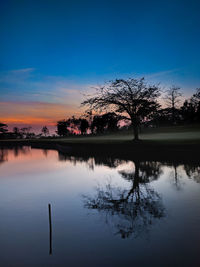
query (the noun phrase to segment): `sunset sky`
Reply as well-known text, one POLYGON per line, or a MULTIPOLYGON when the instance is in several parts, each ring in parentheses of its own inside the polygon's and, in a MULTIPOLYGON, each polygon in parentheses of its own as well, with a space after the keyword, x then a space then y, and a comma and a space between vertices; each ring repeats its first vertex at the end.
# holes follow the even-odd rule
POLYGON ((190 0, 143 1, 113 0, 99 1, 57 0, 0 0, 0 121, 7 123, 11 128, 15 125, 19 126, 30 125, 37 129, 44 125, 53 128, 57 120, 66 118, 71 115, 79 116, 84 111, 79 108, 84 93, 92 92, 91 87, 101 84, 108 80, 116 78, 140 77, 145 76, 147 81, 155 83, 160 82, 162 86, 166 88, 171 85, 176 85, 181 87, 186 97, 194 93, 196 88, 200 86, 200 1, 190 0))

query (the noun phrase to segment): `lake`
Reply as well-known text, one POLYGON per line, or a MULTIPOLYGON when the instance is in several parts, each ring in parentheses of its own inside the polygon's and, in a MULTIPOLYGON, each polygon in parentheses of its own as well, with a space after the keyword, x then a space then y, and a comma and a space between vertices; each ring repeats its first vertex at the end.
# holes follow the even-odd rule
POLYGON ((79 157, 67 155, 54 150, 33 149, 25 146, 24 147, 6 148, 0 149, 0 266, 141 266, 200 266, 200 165, 196 163, 159 162, 130 160, 123 160, 119 158, 95 157, 79 157), (50 205, 50 215, 48 203, 50 205))

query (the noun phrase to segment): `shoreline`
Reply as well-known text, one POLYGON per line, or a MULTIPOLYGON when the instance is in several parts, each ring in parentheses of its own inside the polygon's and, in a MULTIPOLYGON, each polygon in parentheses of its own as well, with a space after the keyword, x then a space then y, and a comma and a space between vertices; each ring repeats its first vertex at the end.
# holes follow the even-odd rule
POLYGON ((144 140, 136 142, 132 141, 101 141, 91 142, 86 140, 83 142, 76 140, 72 141, 62 140, 49 139, 47 140, 43 139, 37 140, 0 140, 0 148, 10 148, 24 146, 29 146, 36 149, 44 149, 57 150, 59 153, 73 156, 92 157, 98 156, 103 157, 113 157, 122 159, 164 161, 189 162, 189 161, 196 162, 200 163, 200 156, 199 158, 200 150, 200 142, 193 140, 177 142, 173 141, 160 141, 144 140))

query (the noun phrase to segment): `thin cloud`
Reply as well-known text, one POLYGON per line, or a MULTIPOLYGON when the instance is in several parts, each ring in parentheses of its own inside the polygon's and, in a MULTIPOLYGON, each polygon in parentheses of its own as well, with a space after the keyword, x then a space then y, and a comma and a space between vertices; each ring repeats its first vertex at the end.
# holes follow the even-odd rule
POLYGON ((20 74, 25 73, 29 73, 35 71, 35 68, 25 68, 23 69, 19 69, 8 71, 8 73, 20 74))
POLYGON ((173 74, 181 70, 181 68, 175 68, 177 69, 173 69, 162 71, 157 72, 153 73, 147 74, 144 76, 148 79, 157 78, 166 76, 170 74, 173 74))

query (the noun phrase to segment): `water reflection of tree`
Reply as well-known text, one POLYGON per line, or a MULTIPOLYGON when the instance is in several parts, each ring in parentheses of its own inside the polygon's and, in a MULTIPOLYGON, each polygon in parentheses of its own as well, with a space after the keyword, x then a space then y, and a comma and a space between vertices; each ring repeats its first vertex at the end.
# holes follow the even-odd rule
POLYGON ((31 151, 31 147, 27 146, 15 146, 13 149, 14 153, 15 158, 16 157, 20 156, 20 154, 26 155, 30 153, 31 151))
POLYGON ((159 194, 150 187, 148 183, 153 180, 158 178, 161 172, 160 169, 160 164, 155 162, 152 163, 148 162, 135 162, 135 168, 131 172, 126 170, 120 171, 121 176, 131 183, 131 185, 129 189, 114 186, 109 182, 103 187, 98 186, 96 189, 96 194, 94 197, 88 196, 83 196, 85 208, 97 210, 105 215, 106 221, 107 223, 111 223, 115 230, 122 238, 127 238, 133 235, 136 236, 142 232, 147 231, 155 219, 161 219, 164 215, 164 208, 159 194))
POLYGON ((8 159, 8 150, 6 149, 1 148, 0 151, 0 164, 1 164, 7 161, 8 159))
POLYGON ((178 170, 179 164, 175 163, 174 163, 172 164, 171 165, 172 169, 173 169, 171 173, 171 174, 173 185, 177 191, 180 191, 182 188, 183 182, 181 180, 181 176, 179 174, 178 170))
POLYGON ((184 184, 183 175, 183 171, 185 171, 185 173, 187 176, 187 178, 192 179, 198 183, 200 183, 200 165, 196 163, 187 164, 181 165, 175 162, 176 163, 166 164, 165 165, 172 168, 172 170, 170 176, 172 178, 173 184, 176 190, 180 191, 182 188, 184 184))
POLYGON ((20 155, 21 154, 26 155, 30 153, 31 152, 31 148, 27 146, 15 146, 11 148, 9 148, 11 147, 7 148, 6 147, 0 148, 0 164, 1 164, 9 160, 9 154, 12 153, 15 157, 19 157, 20 155))
POLYGON ((49 150, 48 149, 44 149, 42 150, 45 157, 49 156, 48 155, 49 150))
POLYGON ((193 179, 198 183, 200 183, 200 165, 195 164, 191 165, 185 164, 184 167, 184 169, 188 177, 189 178, 193 179))
POLYGON ((110 168, 115 168, 119 166, 121 164, 127 162, 124 160, 120 160, 115 158, 109 157, 99 157, 79 156, 72 156, 59 152, 58 153, 58 159, 61 161, 68 161, 72 163, 75 165, 78 163, 86 163, 89 168, 89 169, 94 170, 94 167, 97 166, 106 166, 110 168))

